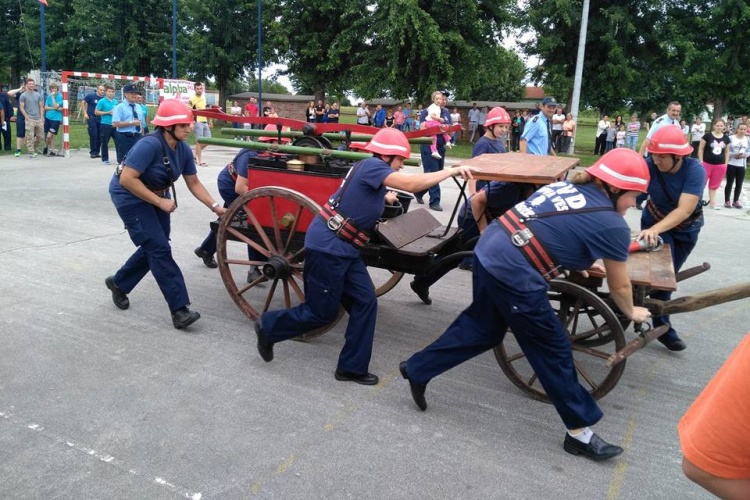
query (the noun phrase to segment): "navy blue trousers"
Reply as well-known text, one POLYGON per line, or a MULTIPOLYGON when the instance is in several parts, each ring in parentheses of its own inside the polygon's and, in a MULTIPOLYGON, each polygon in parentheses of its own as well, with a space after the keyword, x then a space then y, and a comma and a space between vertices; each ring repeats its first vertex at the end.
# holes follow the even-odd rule
POLYGON ((337 317, 339 306, 343 305, 349 314, 349 320, 345 334, 345 342, 338 360, 338 369, 357 374, 367 374, 372 351, 377 311, 377 300, 375 295, 374 286, 361 257, 351 258, 342 257, 306 248, 304 264, 304 290, 306 302, 293 308, 266 312, 261 317, 262 326, 269 341, 278 342, 300 335, 330 323, 337 317))
MULTIPOLYGON (((420 151, 421 159, 423 166, 424 173, 436 172, 444 169, 445 158, 445 143, 439 137, 437 151, 442 157, 442 159, 438 160, 432 157, 429 145, 420 145, 420 151)), ((415 193, 416 197, 421 199, 426 193, 429 193, 429 205, 440 205, 441 197, 440 187, 438 183, 425 191, 415 193)))
POLYGON ((170 214, 146 202, 140 202, 116 208, 137 250, 117 272, 114 277, 115 284, 125 293, 130 293, 145 275, 151 271, 172 313, 190 303, 183 275, 173 258, 169 241, 170 226, 170 214))
POLYGON ((573 359, 571 346, 566 333, 556 316, 544 290, 532 292, 519 292, 496 279, 475 258, 473 280, 473 303, 459 315, 440 338, 423 350, 413 355, 407 362, 407 372, 411 380, 418 383, 426 383, 436 376, 500 344, 503 340, 507 329, 511 328, 520 346, 565 425, 569 430, 593 425, 601 419, 603 414, 593 398, 578 381, 573 359))
POLYGON ((100 126, 100 134, 101 156, 102 161, 109 161, 109 142, 113 135, 115 129, 111 125, 102 123, 100 126))
POLYGON ((138 134, 130 136, 124 134, 116 131, 114 135, 117 159, 118 164, 122 163, 126 156, 129 151, 142 136, 138 134))
POLYGON ((90 137, 90 155, 92 156, 100 154, 101 143, 100 138, 100 119, 94 116, 89 116, 89 119, 87 120, 89 139, 90 137))
MULTIPOLYGON (((675 273, 679 272, 682 267, 697 243, 698 236, 700 231, 685 232, 673 231, 668 231, 660 234, 665 244, 670 244, 672 251, 673 265, 675 273)), ((662 339, 673 339, 675 340, 679 338, 675 330, 672 326, 668 315, 653 317, 653 326, 656 327, 668 324, 670 327, 669 331, 660 337, 662 339)), ((671 299, 673 291, 653 291, 649 294, 651 298, 665 301, 671 299)))
MULTIPOLYGON (((210 255, 215 255, 217 248, 217 236, 212 228, 200 246, 201 249, 210 255)), ((233 185, 231 189, 225 186, 219 185, 219 191, 220 195, 224 201, 224 208, 227 208, 239 197, 234 189, 233 185)), ((267 261, 267 258, 255 249, 248 245, 248 260, 255 261, 267 261)))

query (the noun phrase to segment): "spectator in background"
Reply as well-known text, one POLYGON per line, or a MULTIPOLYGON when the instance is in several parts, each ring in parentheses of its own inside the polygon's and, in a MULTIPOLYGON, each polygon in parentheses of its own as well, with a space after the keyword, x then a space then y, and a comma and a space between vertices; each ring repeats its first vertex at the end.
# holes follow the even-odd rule
POLYGON ((610 123, 606 133, 606 142, 605 140, 606 146, 605 153, 610 151, 614 148, 616 137, 617 129, 614 123, 610 123))
POLYGON ((316 105, 314 109, 315 116, 315 120, 314 121, 318 123, 322 123, 325 115, 325 108, 324 104, 322 100, 318 100, 316 105))
POLYGON ((266 101, 265 105, 262 110, 263 115, 264 117, 268 117, 270 115, 272 107, 273 107, 271 101, 266 101))
POLYGON ((488 112, 488 108, 485 106, 480 109, 478 121, 477 130, 480 138, 486 133, 485 126, 488 112))
POLYGON ((328 119, 328 123, 339 123, 340 115, 340 111, 338 102, 334 102, 331 106, 329 110, 327 115, 328 119))
POLYGON ((522 136, 520 142, 520 152, 524 153, 540 155, 553 155, 555 154, 551 144, 551 126, 550 121, 557 106, 557 101, 552 97, 545 97, 541 105, 541 113, 533 117, 527 122, 522 136))
POLYGON ((148 108, 145 102, 144 103, 144 98, 143 94, 138 94, 136 101, 140 105, 142 113, 141 115, 142 121, 142 125, 143 135, 149 134, 148 121, 148 108))
POLYGON ((111 85, 105 85, 105 96, 99 100, 95 109, 95 115, 100 117, 100 142, 102 165, 110 165, 108 145, 114 131, 112 124, 112 117, 114 109, 118 102, 114 97, 114 87, 111 85))
POLYGON ((0 108, 3 114, 3 122, 0 127, 3 145, 4 150, 9 151, 12 149, 11 144, 11 124, 14 113, 13 107, 10 96, 5 90, 4 86, 0 86, 0 108))
POLYGON ((693 157, 698 158, 698 151, 700 144, 701 140, 705 134, 706 129, 706 125, 702 121, 701 117, 696 117, 694 123, 691 127, 690 131, 691 135, 691 144, 693 148, 693 157))
POLYGON ((561 149, 562 127, 565 120, 565 115, 563 114, 563 110, 561 106, 558 106, 555 111, 552 117, 551 122, 551 135, 552 143, 554 150, 560 153, 561 149))
POLYGON ((89 93, 84 97, 82 106, 83 116, 87 124, 90 147, 90 159, 101 158, 100 151, 100 118, 95 112, 98 101, 105 96, 105 88, 103 84, 99 84, 94 92, 89 93))
POLYGON ((374 126, 379 128, 383 128, 385 124, 386 113, 381 104, 376 105, 376 110, 372 120, 374 126))
POLYGON ((657 119, 657 113, 655 112, 651 112, 649 116, 645 121, 646 125, 646 129, 647 133, 650 132, 651 128, 653 124, 657 119))
POLYGON ((309 123, 314 123, 316 120, 315 109, 315 105, 314 101, 310 101, 308 105, 308 107, 305 112, 306 120, 309 123))
POLYGON ((625 125, 621 124, 618 129, 616 133, 616 142, 615 147, 617 148, 621 148, 625 147, 626 132, 625 125))
MULTIPOLYGON (((211 133, 212 121, 203 116, 196 116, 194 126, 194 134, 196 139, 195 148, 195 159, 201 167, 206 167, 207 163, 202 160, 202 152, 205 147, 196 140, 203 137, 211 137, 211 133)), ((192 110, 201 110, 206 109, 207 105, 206 99, 204 94, 205 86, 203 82, 197 82, 194 87, 195 94, 189 99, 188 104, 192 110)))
POLYGON ((394 119, 394 123, 396 128, 401 131, 404 131, 405 115, 403 110, 403 106, 399 105, 393 115, 394 119))
POLYGON ((522 131, 522 126, 526 123, 521 116, 520 111, 516 110, 512 119, 511 124, 511 151, 518 151, 519 144, 520 138, 522 131))
POLYGON ((143 135, 142 126, 141 108, 136 102, 138 94, 137 88, 133 85, 127 85, 122 89, 126 99, 120 103, 114 108, 112 116, 112 126, 116 128, 114 136, 116 149, 117 163, 121 164, 131 149, 143 135))
POLYGON ((680 121, 680 126, 684 135, 686 139, 689 143, 691 141, 690 134, 690 127, 685 119, 680 121))
POLYGON ((733 208, 742 209, 743 207, 739 200, 741 193, 746 170, 746 165, 747 157, 750 156, 750 141, 746 135, 748 127, 745 123, 740 123, 735 132, 730 138, 729 153, 729 159, 727 169, 725 191, 725 208, 733 208), (735 185, 733 201, 730 205, 730 199, 733 185, 735 185))
MULTIPOLYGON (((479 119, 479 115, 480 111, 477 107, 477 105, 475 101, 472 106, 468 112, 469 127, 470 135, 470 143, 474 143, 474 137, 477 131, 479 119)), ((483 134, 479 133, 479 137, 482 137, 483 134)))
POLYGON ((49 94, 46 99, 44 107, 45 111, 44 130, 46 143, 43 151, 43 155, 56 156, 53 147, 54 138, 57 134, 62 121, 62 117, 63 99, 57 83, 53 82, 49 84, 49 94))
POLYGON ((688 478, 719 498, 726 499, 750 499, 750 428, 747 424, 747 417, 750 412, 750 335, 746 335, 688 409, 678 424, 678 433, 683 453, 682 471, 688 478))
POLYGON ((37 158, 38 154, 36 151, 44 136, 43 117, 44 119, 44 103, 41 96, 36 90, 35 79, 27 78, 24 91, 19 98, 19 110, 24 115, 26 128, 25 134, 27 150, 31 158, 37 158))
POLYGON ((403 111, 405 116, 404 127, 403 131, 407 132, 412 130, 412 106, 410 102, 407 102, 405 107, 403 111))
POLYGON ((329 121, 329 114, 331 107, 327 102, 324 107, 323 123, 328 123, 329 121))
POLYGON ((7 94, 9 100, 15 100, 15 107, 17 112, 15 113, 16 123, 16 149, 14 155, 16 157, 21 157, 21 150, 22 146, 25 141, 25 119, 20 110, 20 95, 25 89, 25 84, 23 84, 17 89, 10 89, 7 94))
POLYGON ((395 128, 395 119, 393 115, 393 111, 390 107, 387 111, 385 120, 384 125, 385 128, 395 128))
POLYGON ((602 155, 605 153, 606 147, 607 131, 610 127, 610 123, 607 115, 603 114, 597 124, 594 153, 596 155, 602 155))
MULTIPOLYGON (((259 109, 257 104, 257 100, 255 97, 251 97, 249 102, 245 105, 244 110, 244 116, 249 117, 259 117, 259 109)), ((244 124, 250 126, 246 128, 253 128, 253 124, 244 124)))
POLYGON ((571 142, 575 134, 576 124, 572 117, 572 114, 568 113, 563 124, 563 131, 561 144, 561 148, 560 152, 566 155, 569 151, 571 142))
MULTIPOLYGON (((451 121, 453 125, 457 124, 461 125, 461 116, 458 110, 458 108, 454 107, 452 112, 450 116, 451 117, 451 121)), ((459 133, 458 130, 452 134, 452 144, 455 146, 457 142, 457 137, 459 133)), ((463 135, 463 126, 461 132, 461 138, 463 138, 462 133, 463 135)))
MULTIPOLYGON (((230 109, 230 116, 238 117, 242 115, 242 108, 236 100, 234 100, 230 109)), ((237 129, 241 128, 242 124, 239 122, 232 122, 231 127, 237 129)), ((237 138, 235 135, 235 139, 237 138)))
POLYGON ((638 120, 638 117, 635 113, 631 115, 630 121, 627 125, 626 130, 626 139, 627 147, 635 151, 637 150, 637 145, 641 124, 638 120))
POLYGON ((371 114, 368 104, 363 100, 357 110, 356 117, 357 115, 357 124, 362 125, 366 125, 364 126, 370 125, 370 120, 371 114))
POLYGON ((716 194, 727 171, 727 166, 729 159, 729 148, 730 140, 725 132, 726 126, 725 121, 719 118, 715 121, 711 132, 705 134, 700 140, 697 157, 705 169, 709 195, 709 206, 717 211, 721 207, 716 202, 716 194))
MULTIPOLYGON (((448 142, 444 136, 448 134, 440 134, 436 136, 436 143, 438 158, 432 156, 431 144, 420 144, 420 153, 423 169, 425 173, 436 172, 444 169, 445 161, 445 149, 448 142)), ((440 203, 441 199, 441 191, 438 183, 431 187, 426 191, 422 191, 414 193, 417 203, 424 204, 423 196, 429 192, 429 209, 436 211, 442 211, 443 209, 440 203)), ((450 114, 445 107, 447 100, 447 91, 434 91, 431 96, 433 103, 440 105, 440 117, 443 124, 450 124, 450 114)), ((422 128, 424 128, 428 119, 428 109, 422 109, 418 116, 422 128)))

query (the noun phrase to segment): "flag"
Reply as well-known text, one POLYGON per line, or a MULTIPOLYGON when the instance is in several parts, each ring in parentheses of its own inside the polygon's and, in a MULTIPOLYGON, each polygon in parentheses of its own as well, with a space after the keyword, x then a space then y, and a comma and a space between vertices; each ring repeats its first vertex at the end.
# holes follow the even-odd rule
POLYGON ((39 0, 39 4, 40 3, 46 6, 47 8, 48 6, 47 0, 39 0))

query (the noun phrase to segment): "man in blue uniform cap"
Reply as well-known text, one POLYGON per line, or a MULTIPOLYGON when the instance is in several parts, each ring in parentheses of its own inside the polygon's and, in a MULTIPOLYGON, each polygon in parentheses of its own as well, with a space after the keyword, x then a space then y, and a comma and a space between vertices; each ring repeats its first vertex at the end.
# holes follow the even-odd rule
POLYGON ((520 140, 520 152, 539 155, 555 155, 552 145, 551 138, 551 127, 550 120, 554 113, 558 103, 553 97, 545 97, 542 101, 540 112, 527 122, 520 140))

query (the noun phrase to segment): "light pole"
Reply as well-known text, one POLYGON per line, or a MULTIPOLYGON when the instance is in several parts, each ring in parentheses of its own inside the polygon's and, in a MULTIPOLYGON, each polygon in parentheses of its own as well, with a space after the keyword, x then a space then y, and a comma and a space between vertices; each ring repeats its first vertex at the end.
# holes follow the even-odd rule
POLYGON ((177 60, 176 45, 176 41, 177 7, 177 0, 172 0, 172 78, 175 79, 177 78, 177 60))
POLYGON ((259 116, 262 116, 262 46, 262 26, 261 17, 262 11, 261 4, 261 0, 257 0, 257 13, 258 19, 257 23, 258 49, 258 110, 259 116))
POLYGON ((573 120, 576 125, 574 133, 567 153, 571 154, 574 152, 576 135, 579 129, 578 124, 578 115, 580 103, 580 98, 585 51, 587 32, 587 28, 589 12, 589 0, 583 0, 583 6, 581 24, 574 81, 574 86, 571 107, 571 112, 573 120))

